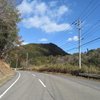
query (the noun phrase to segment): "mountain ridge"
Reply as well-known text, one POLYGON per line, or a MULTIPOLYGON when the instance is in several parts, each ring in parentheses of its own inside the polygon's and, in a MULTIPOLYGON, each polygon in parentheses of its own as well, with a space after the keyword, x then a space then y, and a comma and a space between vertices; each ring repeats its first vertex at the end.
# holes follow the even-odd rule
POLYGON ((23 47, 27 52, 31 52, 32 53, 31 49, 32 51, 33 49, 33 52, 37 53, 38 56, 39 54, 43 56, 47 56, 51 55, 55 56, 60 55, 65 56, 66 55, 70 55, 67 53, 59 47, 56 45, 52 43, 42 44, 41 42, 40 44, 36 43, 29 43, 31 44, 21 45, 21 47, 23 47))

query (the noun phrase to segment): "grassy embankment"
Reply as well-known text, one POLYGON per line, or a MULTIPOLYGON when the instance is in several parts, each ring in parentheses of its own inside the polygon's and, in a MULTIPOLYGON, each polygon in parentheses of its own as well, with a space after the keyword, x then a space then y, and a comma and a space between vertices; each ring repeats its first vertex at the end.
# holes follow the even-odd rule
POLYGON ((16 73, 12 71, 8 65, 9 64, 7 64, 4 62, 0 60, 0 83, 6 80, 15 74, 16 73))

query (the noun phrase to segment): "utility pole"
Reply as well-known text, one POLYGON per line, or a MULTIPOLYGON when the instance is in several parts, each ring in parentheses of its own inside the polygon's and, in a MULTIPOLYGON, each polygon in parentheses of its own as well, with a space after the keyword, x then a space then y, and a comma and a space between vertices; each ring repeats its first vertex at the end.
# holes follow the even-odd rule
POLYGON ((79 56, 79 69, 81 69, 81 28, 82 30, 81 26, 82 20, 81 22, 79 18, 78 21, 74 21, 73 24, 77 25, 76 24, 78 25, 77 29, 78 27, 78 44, 79 56))
POLYGON ((28 67, 28 51, 26 54, 26 67, 28 67))
POLYGON ((16 68, 15 71, 17 69, 18 63, 18 57, 16 60, 16 68))

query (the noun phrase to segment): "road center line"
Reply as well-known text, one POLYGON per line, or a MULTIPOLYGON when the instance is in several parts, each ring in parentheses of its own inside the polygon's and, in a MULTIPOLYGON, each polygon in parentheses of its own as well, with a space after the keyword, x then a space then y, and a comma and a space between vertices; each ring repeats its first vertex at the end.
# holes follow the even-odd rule
POLYGON ((37 76, 33 74, 31 74, 34 76, 37 76))
POLYGON ((40 83, 44 86, 42 87, 46 87, 46 85, 39 79, 40 83))
POLYGON ((10 87, 5 90, 0 96, 0 99, 10 90, 19 79, 21 75, 22 74, 18 72, 19 74, 18 78, 16 79, 12 85, 10 85, 10 87))

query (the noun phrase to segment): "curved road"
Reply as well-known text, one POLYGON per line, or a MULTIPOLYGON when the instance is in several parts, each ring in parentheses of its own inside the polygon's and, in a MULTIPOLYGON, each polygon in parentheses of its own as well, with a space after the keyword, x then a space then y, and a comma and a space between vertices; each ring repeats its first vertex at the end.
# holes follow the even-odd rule
POLYGON ((0 84, 0 100, 100 100, 100 82, 91 81, 82 79, 74 78, 70 77, 60 76, 45 74, 33 72, 27 71, 21 71, 17 72, 16 76, 14 76, 8 81, 6 83, 0 84))

